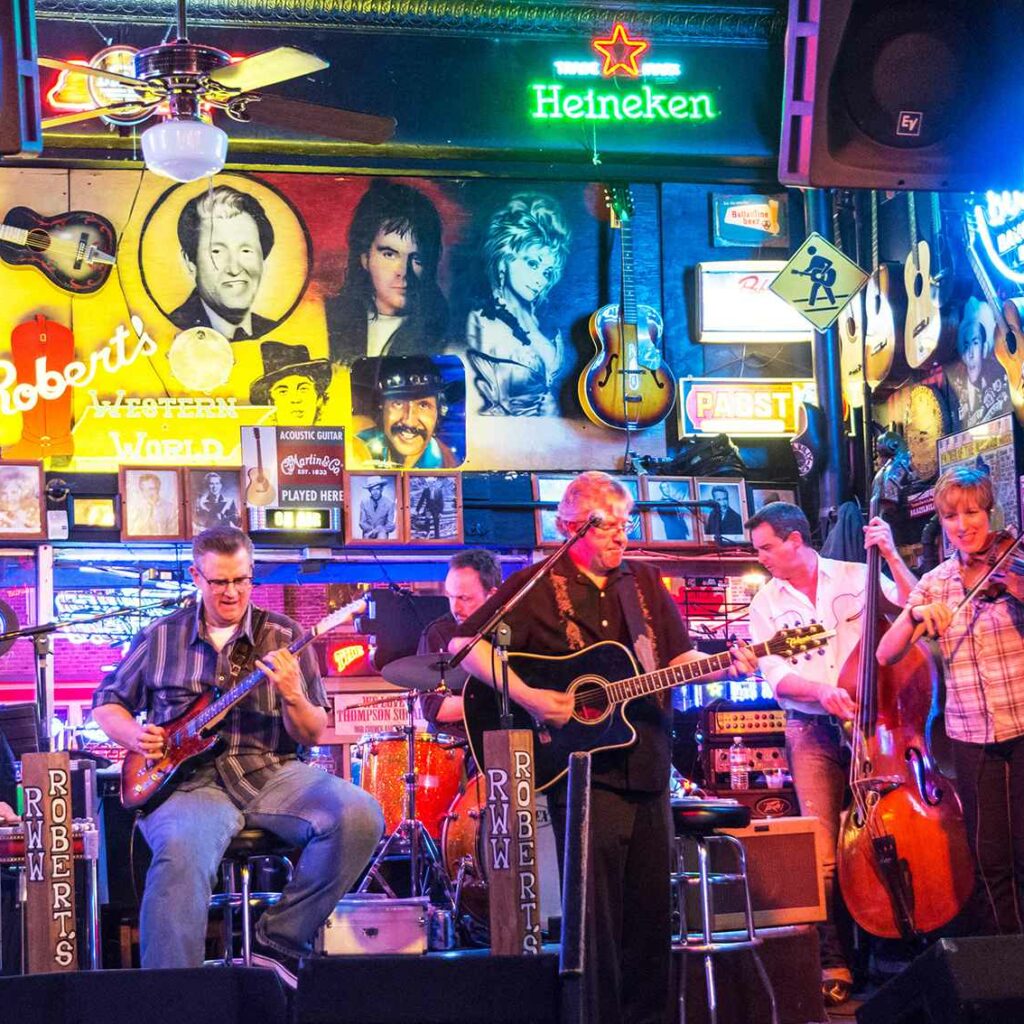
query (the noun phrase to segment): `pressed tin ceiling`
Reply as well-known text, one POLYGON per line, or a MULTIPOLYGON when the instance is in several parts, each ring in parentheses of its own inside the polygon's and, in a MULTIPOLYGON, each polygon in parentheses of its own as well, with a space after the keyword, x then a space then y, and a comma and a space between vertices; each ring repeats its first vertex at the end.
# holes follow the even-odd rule
MULTIPOLYGON (((214 26, 310 29, 343 28, 437 32, 475 33, 504 32, 578 35, 613 20, 622 20, 638 31, 656 32, 661 40, 746 43, 757 44, 780 39, 785 27, 784 3, 733 2, 726 4, 647 2, 605 5, 567 0, 528 3, 506 2, 500 0, 275 0, 190 0, 187 11, 190 22, 214 26)), ((136 23, 173 24, 177 9, 173 0, 35 0, 38 18, 113 23, 129 18, 136 23)))

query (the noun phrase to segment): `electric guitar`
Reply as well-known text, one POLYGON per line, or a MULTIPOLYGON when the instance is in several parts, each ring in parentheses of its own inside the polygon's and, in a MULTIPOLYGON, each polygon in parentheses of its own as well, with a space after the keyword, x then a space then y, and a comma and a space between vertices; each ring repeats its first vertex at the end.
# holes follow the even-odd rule
MULTIPOLYGON (((904 348, 907 362, 912 369, 918 369, 927 364, 947 361, 955 351, 955 332, 951 340, 948 330, 943 332, 937 277, 931 274, 931 251, 927 240, 918 238, 915 196, 912 190, 907 193, 910 240, 910 249, 904 265, 904 279, 907 296, 907 307, 904 334, 904 348), (949 351, 950 340, 953 344, 953 352, 949 351)), ((939 245, 939 239, 934 237, 935 244, 939 245)))
POLYGON ((248 481, 245 496, 246 503, 252 505, 260 507, 271 504, 275 499, 276 495, 274 486, 264 472, 261 447, 260 428, 255 426, 254 433, 257 457, 257 467, 248 470, 248 481))
POLYGON ((897 335, 897 323, 902 327, 905 295, 889 265, 879 261, 878 199, 876 190, 870 193, 872 272, 865 286, 865 374, 872 391, 892 376, 901 376, 907 367, 897 335))
POLYGON ((8 211, 0 228, 0 259, 13 266, 29 265, 36 268, 58 287, 73 294, 88 294, 96 291, 106 282, 115 263, 116 238, 113 226, 106 218, 88 211, 73 211, 50 217, 44 216, 20 205, 8 211))
POLYGON ((975 244, 977 231, 973 211, 969 208, 964 215, 964 222, 967 235, 966 250, 970 265, 986 299, 992 308, 995 318, 994 354, 1005 372, 1011 402, 1018 420, 1024 425, 1024 326, 1024 299, 1014 298, 1002 301, 987 271, 977 253, 975 244))
POLYGON ((637 304, 634 277, 632 218, 633 202, 629 187, 613 186, 608 190, 607 201, 612 214, 612 224, 621 230, 622 304, 605 305, 590 317, 589 328, 596 352, 577 382, 579 399, 586 416, 597 425, 618 429, 643 430, 664 420, 672 410, 676 396, 676 381, 663 359, 660 347, 663 325, 662 316, 651 306, 637 304))
MULTIPOLYGON (((596 752, 630 746, 636 739, 636 730, 627 717, 626 704, 636 698, 660 692, 683 683, 693 683, 726 669, 731 663, 731 654, 725 652, 640 675, 635 659, 625 646, 613 641, 603 641, 568 655, 550 657, 517 652, 509 655, 512 670, 531 687, 568 693, 573 699, 574 710, 565 727, 549 729, 539 724, 523 709, 512 701, 514 727, 533 731, 537 791, 542 791, 558 781, 568 769, 569 756, 576 751, 596 752)), ((493 688, 470 677, 463 688, 464 719, 471 749, 478 764, 483 764, 483 734, 500 726, 499 696, 493 688)), ((768 642, 751 646, 757 658, 775 654, 790 659, 824 645, 834 634, 818 624, 778 631, 768 642)))
MULTIPOLYGON (((215 687, 204 693, 181 715, 162 725, 166 735, 164 752, 159 759, 149 759, 143 754, 131 751, 124 758, 121 777, 121 798, 124 808, 131 809, 142 807, 168 788, 180 769, 193 760, 209 753, 219 741, 218 728, 229 711, 268 677, 259 669, 253 671, 232 688, 221 694, 215 687)), ((366 599, 360 598, 326 616, 287 648, 296 655, 317 637, 366 612, 366 599)))

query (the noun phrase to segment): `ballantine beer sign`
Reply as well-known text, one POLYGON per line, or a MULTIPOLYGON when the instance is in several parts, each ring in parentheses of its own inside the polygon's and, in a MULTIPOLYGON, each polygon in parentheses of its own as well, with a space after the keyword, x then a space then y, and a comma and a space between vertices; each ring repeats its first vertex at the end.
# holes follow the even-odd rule
POLYGON ((552 68, 559 79, 574 79, 573 85, 561 82, 532 83, 529 87, 531 103, 530 116, 535 120, 547 121, 578 120, 614 122, 677 123, 705 122, 719 117, 713 96, 707 92, 678 91, 668 87, 683 74, 679 62, 655 62, 638 60, 651 46, 647 40, 631 37, 623 24, 616 23, 610 35, 592 41, 592 48, 601 59, 581 61, 555 60, 552 68), (576 80, 599 79, 610 87, 576 85, 576 80), (624 87, 627 80, 645 80, 635 90, 624 87))

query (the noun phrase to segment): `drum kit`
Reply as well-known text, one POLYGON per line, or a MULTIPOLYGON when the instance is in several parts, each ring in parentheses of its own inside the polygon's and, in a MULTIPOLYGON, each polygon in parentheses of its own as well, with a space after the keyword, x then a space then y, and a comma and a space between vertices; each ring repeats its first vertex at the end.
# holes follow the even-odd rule
POLYGON ((484 840, 480 833, 486 794, 482 776, 474 774, 466 781, 468 743, 455 737, 416 731, 416 698, 430 694, 451 695, 450 683, 460 687, 467 677, 463 671, 450 669, 443 654, 414 655, 391 662, 380 673, 389 682, 404 688, 403 692, 363 701, 363 706, 405 702, 407 723, 399 730, 371 735, 356 746, 361 757, 360 786, 376 798, 384 811, 386 834, 357 891, 366 893, 375 888, 395 898, 394 876, 384 869, 388 861, 409 858, 409 897, 428 896, 446 906, 475 942, 487 925, 487 886, 481 854, 484 840))

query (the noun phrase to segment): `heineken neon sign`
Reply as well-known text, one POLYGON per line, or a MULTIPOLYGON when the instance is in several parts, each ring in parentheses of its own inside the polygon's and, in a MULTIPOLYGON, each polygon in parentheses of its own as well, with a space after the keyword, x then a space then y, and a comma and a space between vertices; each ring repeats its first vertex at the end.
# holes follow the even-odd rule
POLYGON ((682 65, 674 61, 639 61, 650 48, 649 41, 630 36, 624 25, 617 22, 609 36, 593 40, 591 45, 599 60, 557 60, 553 62, 554 74, 562 81, 530 83, 530 118, 540 121, 578 120, 612 122, 706 122, 719 116, 712 93, 680 91, 664 84, 674 82, 682 73, 682 65), (585 84, 585 79, 601 79, 607 86, 585 84), (637 83, 636 89, 625 87, 630 80, 637 83))

